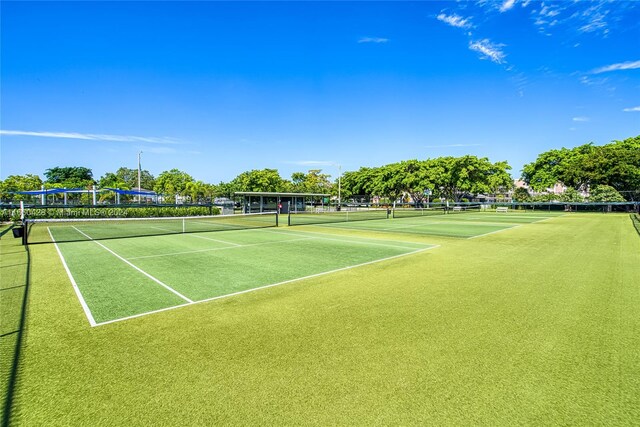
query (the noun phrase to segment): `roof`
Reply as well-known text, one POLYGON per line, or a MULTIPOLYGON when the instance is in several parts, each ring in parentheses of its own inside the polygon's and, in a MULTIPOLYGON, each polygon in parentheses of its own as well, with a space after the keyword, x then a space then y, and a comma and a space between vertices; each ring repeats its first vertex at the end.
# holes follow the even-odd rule
POLYGON ((253 196, 278 196, 293 197, 298 196, 309 197, 313 196, 322 197, 327 197, 331 194, 317 193, 298 193, 276 192, 235 192, 234 195, 253 196))

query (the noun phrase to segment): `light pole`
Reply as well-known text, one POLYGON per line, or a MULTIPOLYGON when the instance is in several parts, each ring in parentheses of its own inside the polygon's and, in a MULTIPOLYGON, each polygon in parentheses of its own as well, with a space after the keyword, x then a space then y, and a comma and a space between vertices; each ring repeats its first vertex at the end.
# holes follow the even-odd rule
POLYGON ((341 202, 341 165, 338 165, 339 171, 339 177, 338 182, 339 180, 338 193, 338 207, 340 210, 341 202))
POLYGON ((141 197, 140 193, 141 189, 141 157, 142 151, 139 151, 138 156, 138 202, 140 205, 141 201, 141 197))

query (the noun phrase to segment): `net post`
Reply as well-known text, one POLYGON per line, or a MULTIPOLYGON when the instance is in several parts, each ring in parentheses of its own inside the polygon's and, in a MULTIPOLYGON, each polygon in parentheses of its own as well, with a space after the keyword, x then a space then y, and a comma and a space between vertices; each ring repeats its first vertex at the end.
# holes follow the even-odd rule
POLYGON ((275 226, 278 227, 279 223, 279 214, 276 210, 275 219, 275 226))
POLYGON ((291 226, 291 210, 288 214, 288 218, 287 223, 288 226, 291 226))
POLYGON ((23 220, 22 223, 21 228, 22 226, 22 245, 25 245, 25 247, 28 243, 27 233, 28 229, 27 223, 28 222, 23 220))

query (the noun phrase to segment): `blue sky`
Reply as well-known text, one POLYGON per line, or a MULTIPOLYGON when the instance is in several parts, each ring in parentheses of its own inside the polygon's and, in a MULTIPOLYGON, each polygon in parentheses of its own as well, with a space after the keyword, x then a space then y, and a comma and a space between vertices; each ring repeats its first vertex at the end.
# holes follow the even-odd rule
POLYGON ((337 178, 339 164, 343 171, 404 160, 470 154, 509 162, 517 178, 523 165, 545 150, 591 143, 602 144, 640 134, 640 2, 609 1, 551 2, 509 0, 472 2, 41 2, 1 2, 0 176, 42 172, 53 166, 84 166, 92 169, 95 179, 122 166, 137 168, 137 152, 142 151, 142 167, 154 174, 176 167, 207 183, 225 182, 250 169, 275 168, 287 179, 292 172, 321 169, 337 178))

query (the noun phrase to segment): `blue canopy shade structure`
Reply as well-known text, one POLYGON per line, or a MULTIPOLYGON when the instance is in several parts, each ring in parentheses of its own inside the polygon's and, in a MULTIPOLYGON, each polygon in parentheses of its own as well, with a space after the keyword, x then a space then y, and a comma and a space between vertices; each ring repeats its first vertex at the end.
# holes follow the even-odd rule
POLYGON ((72 189, 58 188, 51 189, 38 190, 24 191, 15 191, 10 193, 14 194, 31 195, 35 196, 40 195, 49 195, 63 193, 73 193, 91 191, 81 188, 72 189))
POLYGON ((156 192, 148 190, 126 190, 110 188, 105 188, 99 191, 110 191, 123 195, 133 195, 152 196, 156 196, 157 194, 156 192))

